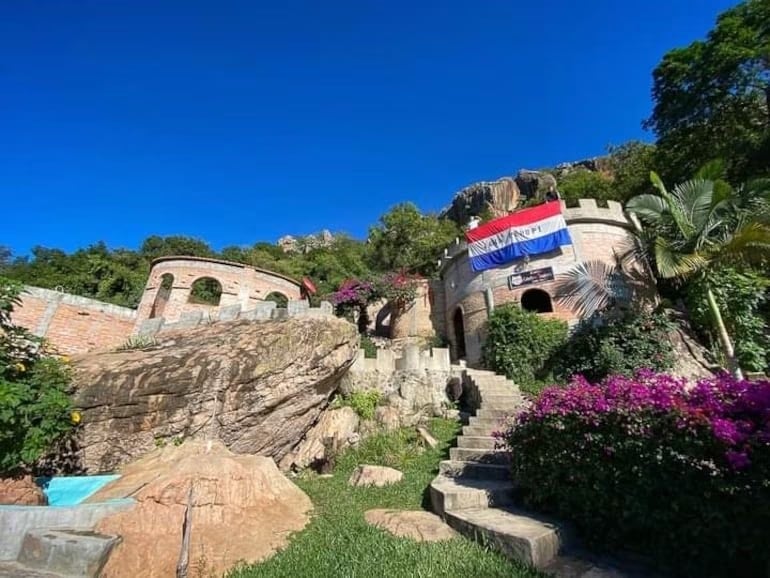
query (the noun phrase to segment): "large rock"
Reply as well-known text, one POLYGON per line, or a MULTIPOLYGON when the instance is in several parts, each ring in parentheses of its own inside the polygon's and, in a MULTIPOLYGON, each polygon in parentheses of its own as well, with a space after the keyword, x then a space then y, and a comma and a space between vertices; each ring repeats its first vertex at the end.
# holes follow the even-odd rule
POLYGON ((302 469, 330 458, 329 452, 335 454, 357 442, 360 418, 352 408, 348 407, 339 408, 325 411, 318 423, 311 429, 296 450, 286 456, 281 463, 281 469, 302 469))
POLYGON ((122 541, 112 553, 102 574, 103 578, 174 578, 182 547, 183 527, 191 488, 188 559, 190 576, 220 576, 239 561, 250 563, 262 560, 287 544, 289 535, 304 528, 309 519, 312 502, 302 491, 282 475, 270 458, 232 454, 220 442, 188 441, 179 446, 162 448, 125 467, 121 478, 103 488, 88 500, 94 502, 131 497, 138 503, 132 508, 102 519, 97 526, 99 533, 122 536, 122 541))
POLYGON ((74 360, 78 390, 74 401, 83 413, 78 439, 82 466, 89 472, 110 471, 160 445, 182 439, 206 437, 220 439, 231 451, 271 456, 278 462, 299 442, 316 422, 357 351, 359 338, 353 325, 340 319, 324 317, 257 323, 246 321, 223 322, 178 333, 161 334, 157 345, 141 350, 89 354, 74 360))
POLYGON ((0 478, 0 505, 37 506, 43 506, 47 505, 47 499, 41 488, 34 481, 30 475, 7 478, 0 478))
POLYGON ((457 537, 457 533, 436 515, 426 511, 413 511, 378 509, 368 510, 364 515, 366 520, 369 524, 383 529, 398 537, 405 537, 420 541, 434 542, 448 540, 457 537))
POLYGON ((441 213, 441 217, 446 217, 461 225, 467 224, 471 216, 479 216, 486 212, 494 217, 504 216, 517 208, 520 197, 520 192, 516 182, 511 177, 505 177, 496 181, 490 182, 480 182, 469 186, 456 193, 450 206, 441 213))
POLYGON ((400 482, 403 478, 403 473, 393 468, 383 466, 367 465, 361 465, 356 468, 351 475, 348 481, 349 486, 362 487, 370 487, 368 486, 382 487, 400 482))
POLYGON ((547 172, 521 169, 517 174, 515 181, 522 195, 526 199, 530 199, 545 200, 548 193, 555 193, 557 189, 557 182, 555 177, 547 172))

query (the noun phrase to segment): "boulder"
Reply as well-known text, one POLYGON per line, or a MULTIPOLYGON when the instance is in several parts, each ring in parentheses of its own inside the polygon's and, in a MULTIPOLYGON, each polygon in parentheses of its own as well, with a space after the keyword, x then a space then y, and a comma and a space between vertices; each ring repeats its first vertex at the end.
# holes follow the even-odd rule
POLYGON ((38 486, 30 475, 6 478, 0 478, 0 505, 37 506, 43 506, 47 505, 47 498, 40 487, 38 486))
POLYGON ((359 487, 370 487, 368 486, 382 487, 400 482, 403 478, 403 473, 395 469, 383 466, 367 465, 361 465, 355 469, 348 481, 348 485, 359 487))
POLYGON ((555 177, 549 173, 541 171, 526 170, 522 169, 517 174, 515 181, 524 199, 532 199, 545 200, 547 192, 554 193, 557 189, 557 182, 555 177))
POLYGON ((327 455, 327 450, 335 454, 357 442, 359 437, 357 433, 360 422, 360 418, 351 407, 343 407, 336 409, 326 410, 319 421, 308 433, 296 449, 282 460, 280 469, 303 469, 316 463, 323 461, 332 456, 327 455))
POLYGON ((374 509, 365 512, 365 519, 371 525, 381 528, 398 537, 403 537, 422 542, 432 542, 448 540, 457 537, 457 533, 436 515, 426 511, 411 511, 380 509, 374 509))
POLYGON ((391 405, 377 407, 375 411, 374 420, 384 431, 393 431, 401 427, 402 423, 402 419, 401 412, 398 407, 391 405))
POLYGON ((233 452, 265 455, 280 461, 305 435, 318 420, 341 377, 353 361, 358 349, 358 336, 352 323, 332 317, 318 317, 257 323, 246 320, 219 323, 181 332, 160 334, 156 345, 140 350, 88 354, 73 360, 77 388, 75 403, 83 415, 78 435, 81 465, 88 472, 109 471, 142 455, 159 445, 181 439, 199 438, 219 439, 233 452))
POLYGON ((439 444, 438 440, 437 440, 423 427, 418 427, 417 431, 420 437, 424 444, 431 448, 435 449, 439 444))
POLYGON ((472 216, 480 216, 486 212, 493 217, 498 217, 506 215, 517 208, 520 197, 520 192, 516 182, 511 177, 505 177, 496 181, 490 182, 481 182, 473 184, 456 193, 450 206, 443 210, 440 217, 450 219, 462 226, 467 224, 472 216))
POLYGON ((262 560, 286 545, 290 534, 302 530, 308 522, 312 503, 304 493, 281 474, 272 459, 258 456, 235 455, 220 442, 188 441, 181 445, 161 448, 124 467, 121 478, 104 487, 87 501, 95 502, 132 497, 136 502, 136 506, 101 519, 96 529, 103 534, 122 536, 122 541, 114 550, 101 575, 105 578, 166 578, 174 577, 183 546, 183 527, 189 502, 189 576, 220 576, 239 561, 250 563, 262 560))

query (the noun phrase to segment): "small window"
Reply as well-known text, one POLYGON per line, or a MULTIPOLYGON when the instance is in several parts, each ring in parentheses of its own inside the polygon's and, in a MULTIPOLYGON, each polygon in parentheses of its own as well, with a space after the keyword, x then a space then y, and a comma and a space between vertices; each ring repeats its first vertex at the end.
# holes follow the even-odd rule
POLYGON ((188 300, 189 303, 216 306, 218 306, 220 302, 222 291, 221 283, 215 279, 210 277, 204 277, 198 279, 193 283, 188 300))
POLYGON ((275 302, 278 308, 286 308, 289 300, 287 296, 282 293, 278 292, 271 292, 265 297, 265 301, 270 301, 275 302))

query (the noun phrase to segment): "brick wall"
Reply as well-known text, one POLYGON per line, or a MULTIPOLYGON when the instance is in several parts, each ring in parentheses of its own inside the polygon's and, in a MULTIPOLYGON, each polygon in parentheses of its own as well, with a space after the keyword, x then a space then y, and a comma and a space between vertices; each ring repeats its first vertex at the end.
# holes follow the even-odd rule
POLYGON ((35 287, 27 287, 21 297, 22 303, 15 310, 12 318, 13 322, 28 329, 34 334, 46 338, 61 354, 74 354, 97 350, 113 349, 127 340, 133 329, 136 319, 136 310, 108 304, 95 300, 35 287))

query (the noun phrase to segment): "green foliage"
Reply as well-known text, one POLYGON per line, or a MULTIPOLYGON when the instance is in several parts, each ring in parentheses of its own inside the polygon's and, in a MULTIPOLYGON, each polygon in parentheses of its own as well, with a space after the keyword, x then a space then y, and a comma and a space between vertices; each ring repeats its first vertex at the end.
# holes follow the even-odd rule
POLYGON ((721 14, 705 41, 696 41, 686 47, 670 50, 653 72, 654 84, 653 88, 654 110, 647 124, 657 135, 659 165, 668 179, 681 180, 696 172, 697 168, 716 156, 728 160, 729 176, 736 181, 770 173, 770 45, 770 35, 767 31, 767 24, 770 20, 770 4, 765 0, 747 0, 721 14))
POLYGON ((363 440, 358 448, 344 453, 337 458, 337 467, 332 478, 321 478, 310 473, 300 477, 295 481, 310 497, 314 506, 314 516, 306 529, 294 536, 287 547, 262 563, 240 567, 229 574, 229 578, 249 578, 345 576, 360 578, 400 577, 413 576, 453 578, 463 576, 477 576, 487 578, 535 578, 545 576, 538 572, 510 562, 503 557, 470 540, 459 538, 444 542, 431 543, 396 537, 367 523, 363 514, 368 510, 378 508, 418 510, 424 507, 425 491, 435 474, 436 464, 445 457, 451 442, 458 434, 459 423, 446 420, 433 420, 429 426, 430 433, 441 443, 437 449, 421 448, 414 432, 407 430, 373 436, 363 440), (382 488, 352 488, 346 484, 352 472, 360 464, 388 465, 404 472, 403 482, 382 488))
POLYGON ((130 336, 126 341, 116 348, 117 351, 136 350, 147 348, 156 345, 157 341, 155 337, 151 335, 136 335, 134 336, 130 336))
POLYGON ((375 359, 377 355, 377 347, 370 337, 364 334, 360 335, 360 344, 365 354, 365 358, 375 359))
POLYGON ((592 381, 600 380, 611 374, 631 375, 640 368, 647 368, 660 371, 670 369, 675 361, 668 334, 672 327, 665 314, 633 310, 616 311, 595 317, 584 322, 570 338, 568 342, 554 357, 553 369, 554 377, 562 382, 574 375, 579 374, 592 381))
POLYGON ((649 177, 650 173, 654 169, 656 161, 656 146, 638 141, 629 141, 617 146, 610 146, 608 150, 609 154, 609 169, 612 174, 612 187, 614 191, 613 199, 623 202, 636 195, 653 192, 649 177))
POLYGON ((524 389, 537 387, 539 379, 547 377, 549 359, 565 341, 567 336, 567 324, 561 321, 543 318, 536 313, 525 311, 515 304, 508 304, 495 309, 489 318, 483 352, 485 366, 512 379, 524 389))
POLYGON ((13 309, 19 302, 20 285, 0 278, 0 476, 28 468, 58 440, 71 429, 70 402, 68 394, 70 383, 70 374, 68 369, 60 360, 43 354, 41 341, 24 330, 13 325, 10 318, 13 309))
POLYGON ((577 199, 591 198, 599 200, 613 200, 617 199, 611 178, 599 172, 590 171, 585 169, 576 169, 566 174, 559 179, 558 190, 562 198, 567 202, 568 206, 577 205, 577 199))
POLYGON ((209 277, 203 277, 195 281, 191 288, 189 299, 191 303, 210 305, 215 306, 219 304, 222 292, 222 286, 216 279, 209 277))
POLYGON ((333 406, 337 408, 340 407, 351 407, 363 420, 370 420, 374 418, 376 408, 379 404, 382 398, 381 392, 377 390, 364 390, 352 392, 348 395, 339 396, 335 398, 333 406))
MULTIPOLYGON (((762 317, 762 308, 768 300, 767 290, 770 285, 770 281, 754 272, 749 271, 741 273, 730 267, 719 271, 710 277, 708 285, 712 290, 722 314, 728 332, 736 337, 735 352, 741 367, 750 371, 761 372, 770 370, 770 329, 767 318, 762 317)), ((695 284, 688 286, 686 293, 688 310, 693 325, 710 345, 713 352, 718 353, 718 338, 714 329, 714 321, 708 305, 704 284, 695 284)))
POLYGON ((416 206, 410 203, 405 203, 396 206, 380 218, 380 222, 369 230, 370 257, 373 268, 382 271, 407 271, 428 276, 435 272, 438 256, 460 233, 456 224, 450 220, 440 219, 433 215, 422 214, 416 206))

